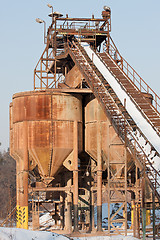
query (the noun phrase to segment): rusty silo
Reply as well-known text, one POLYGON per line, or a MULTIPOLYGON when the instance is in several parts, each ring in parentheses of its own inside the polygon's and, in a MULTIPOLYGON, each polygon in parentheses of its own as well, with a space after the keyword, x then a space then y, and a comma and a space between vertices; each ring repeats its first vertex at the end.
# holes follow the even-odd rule
MULTIPOLYGON (((103 167, 103 171, 107 168, 108 158, 108 154, 110 159, 113 163, 112 169, 114 169, 114 171, 118 171, 118 175, 116 175, 120 177, 122 173, 122 168, 120 172, 119 169, 118 163, 125 157, 125 148, 124 144, 120 140, 117 133, 116 132, 108 119, 94 95, 93 95, 86 97, 85 112, 85 151, 95 159, 97 159, 97 136, 99 133, 99 128, 101 132, 101 150, 103 157, 102 163, 103 167), (111 143, 110 150, 108 147, 110 142, 111 143), (107 137, 108 133, 109 131, 109 137, 108 135, 107 137), (118 160, 116 162, 116 159, 120 159, 118 160)), ((130 171, 130 169, 133 165, 133 159, 128 151, 127 156, 127 164, 128 168, 127 171, 130 171)))
MULTIPOLYGON (((53 19, 44 38, 46 46, 34 70, 34 91, 15 94, 10 105, 10 151, 17 164, 17 227, 28 228, 28 212, 30 217, 33 229, 40 229, 40 215, 49 212, 52 222, 51 231, 59 230, 69 234, 80 231, 82 234, 87 232, 101 234, 122 233, 127 235, 128 224, 127 208, 129 203, 132 208, 131 226, 134 236, 140 236, 140 209, 142 218, 145 222, 145 211, 155 207, 155 201, 160 202, 160 195, 157 188, 159 172, 154 165, 154 160, 159 154, 155 146, 141 128, 132 111, 128 108, 128 103, 152 126, 154 131, 160 131, 160 122, 158 112, 158 97, 139 76, 120 54, 110 35, 111 29, 111 9, 105 6, 101 18, 74 18, 64 17, 56 12, 49 15, 53 19), (103 203, 107 203, 109 213, 105 215, 106 223, 102 222, 103 203), (110 214, 112 204, 118 206, 115 212, 110 214), (94 214, 98 220, 96 224, 94 214)), ((40 18, 37 22, 44 23, 40 18)))
POLYGON ((50 90, 50 91, 23 92, 18 94, 18 93, 13 96, 13 100, 11 106, 11 142, 11 155, 17 160, 17 176, 19 185, 17 187, 18 194, 17 195, 17 205, 23 208, 28 206, 27 187, 28 189, 28 171, 33 172, 40 177, 41 181, 45 182, 46 186, 50 182, 55 178, 57 173, 61 168, 63 166, 69 166, 73 164, 74 136, 75 128, 77 128, 78 140, 78 152, 82 152, 82 99, 80 95, 67 94, 50 90), (69 158, 65 163, 68 156, 69 158))

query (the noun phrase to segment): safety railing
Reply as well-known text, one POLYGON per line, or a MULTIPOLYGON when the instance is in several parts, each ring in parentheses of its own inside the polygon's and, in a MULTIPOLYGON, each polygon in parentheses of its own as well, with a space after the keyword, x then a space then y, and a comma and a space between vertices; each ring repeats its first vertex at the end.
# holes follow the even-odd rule
POLYGON ((129 79, 138 89, 139 90, 144 93, 148 93, 152 95, 153 99, 153 100, 152 104, 158 113, 160 113, 160 98, 152 89, 140 76, 128 62, 122 57, 117 48, 110 35, 107 40, 103 45, 103 51, 108 53, 117 65, 129 79))
MULTIPOLYGON (((56 30, 72 30, 79 31, 79 29, 83 29, 85 32, 85 30, 87 31, 92 30, 90 31, 96 30, 100 31, 101 30, 101 26, 100 22, 95 20, 96 21, 91 20, 93 21, 71 21, 67 20, 62 22, 61 21, 57 21, 56 30)), ((103 31, 107 31, 108 29, 108 25, 106 25, 105 27, 104 25, 103 31)), ((110 28, 110 23, 109 26, 110 28)))

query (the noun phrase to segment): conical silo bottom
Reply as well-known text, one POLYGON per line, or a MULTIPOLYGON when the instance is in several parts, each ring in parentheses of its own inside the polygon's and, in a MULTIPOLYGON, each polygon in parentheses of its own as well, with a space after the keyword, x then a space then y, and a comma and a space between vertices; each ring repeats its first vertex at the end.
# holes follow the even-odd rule
POLYGON ((50 149, 45 149, 37 148, 33 150, 30 150, 30 156, 35 160, 37 164, 41 174, 45 177, 54 177, 54 176, 62 166, 64 161, 67 157, 72 151, 72 149, 66 149, 54 148, 54 150, 50 149))

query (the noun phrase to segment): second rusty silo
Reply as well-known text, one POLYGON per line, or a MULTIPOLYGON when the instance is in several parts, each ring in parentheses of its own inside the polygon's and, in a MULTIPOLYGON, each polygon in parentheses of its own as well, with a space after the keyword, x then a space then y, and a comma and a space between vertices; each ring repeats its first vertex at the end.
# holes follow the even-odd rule
MULTIPOLYGON (((111 124, 109 119, 108 119, 100 105, 94 95, 91 95, 86 98, 85 111, 85 151, 96 160, 97 160, 97 138, 100 133, 101 140, 100 138, 101 143, 100 150, 101 148, 102 160, 103 158, 102 167, 104 171, 107 167, 108 157, 111 161, 116 163, 112 166, 112 169, 114 169, 120 173, 118 173, 119 177, 121 175, 121 171, 117 170, 119 169, 119 162, 122 162, 122 158, 123 160, 125 156, 125 147, 118 136, 118 135, 111 124), (98 129, 98 125, 99 123, 100 127, 98 129), (98 132, 101 131, 101 133, 98 132)), ((130 167, 133 163, 133 160, 128 151, 127 155, 128 155, 127 159, 128 163, 128 169, 129 171, 130 167)))

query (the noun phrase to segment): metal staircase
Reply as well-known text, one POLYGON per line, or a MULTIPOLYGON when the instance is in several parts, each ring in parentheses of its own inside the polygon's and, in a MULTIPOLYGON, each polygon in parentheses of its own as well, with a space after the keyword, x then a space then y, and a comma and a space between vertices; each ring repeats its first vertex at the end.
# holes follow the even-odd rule
MULTIPOLYGON (((158 188, 160 187, 160 183, 158 179, 160 179, 160 173, 154 168, 151 156, 153 156, 153 151, 158 157, 159 154, 137 126, 136 124, 128 113, 125 108, 125 102, 123 107, 123 105, 109 84, 94 64, 78 41, 73 41, 68 43, 68 47, 69 53, 75 63, 84 77, 86 81, 96 97, 108 118, 110 119, 111 123, 118 134, 122 141, 135 158, 135 160, 141 171, 146 174, 149 184, 153 191, 157 188, 156 195, 160 203, 160 191, 158 194, 158 188), (142 135, 146 142, 146 144, 149 144, 151 149, 150 154, 146 155, 143 149, 137 140, 136 133, 138 133, 142 135)), ((103 56, 101 56, 103 59, 104 60, 103 56)))
MULTIPOLYGON (((141 92, 142 93, 148 93, 152 95, 152 105, 151 105, 158 114, 159 116, 160 110, 160 98, 154 91, 140 76, 135 70, 122 56, 118 50, 113 40, 109 34, 106 39, 106 40, 103 44, 103 53, 105 53, 104 56, 106 56, 106 53, 109 57, 109 62, 108 62, 110 70, 110 71, 114 70, 110 68, 113 67, 111 66, 116 67, 116 71, 118 71, 119 74, 120 73, 119 69, 123 74, 122 83, 126 78, 124 77, 127 77, 128 82, 127 80, 126 84, 131 83, 139 92, 137 90, 136 95, 142 96, 141 92)), ((117 77, 119 76, 116 73, 117 77)), ((153 115, 153 110, 152 113, 153 115)))
POLYGON ((147 100, 140 90, 130 79, 116 63, 107 52, 103 52, 105 53, 99 53, 98 55, 99 57, 105 65, 123 87, 128 94, 131 98, 136 104, 143 114, 143 115, 157 132, 160 134, 160 115, 156 108, 147 101, 147 100))

